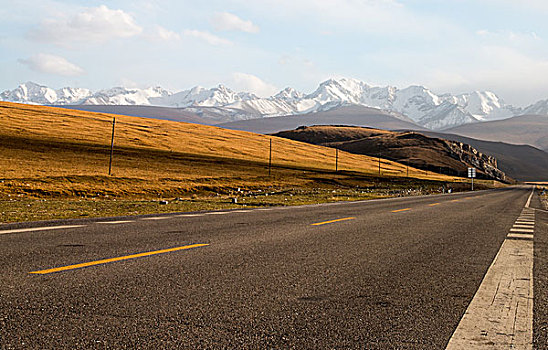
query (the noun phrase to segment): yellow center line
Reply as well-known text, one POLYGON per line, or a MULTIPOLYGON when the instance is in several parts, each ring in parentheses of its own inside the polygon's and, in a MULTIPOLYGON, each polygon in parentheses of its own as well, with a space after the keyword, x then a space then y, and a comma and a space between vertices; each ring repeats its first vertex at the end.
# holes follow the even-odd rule
POLYGON ((207 246, 210 244, 193 244, 184 246, 160 250, 141 253, 118 257, 93 261, 77 264, 43 270, 28 272, 31 274, 48 274, 63 271, 88 267, 103 264, 125 260, 132 259, 154 255, 167 253, 194 248, 207 246))
POLYGON ((435 206, 441 204, 439 203, 433 203, 428 205, 432 207, 433 206, 435 206))
POLYGON ((453 199, 455 200, 451 200, 451 202, 457 202, 460 200, 458 199, 453 199))
POLYGON ((337 219, 333 220, 327 221, 310 224, 313 226, 316 226, 323 225, 336 222, 342 221, 355 219, 355 217, 348 217, 346 218, 337 219))
POLYGON ((403 208, 405 209, 400 209, 391 211, 392 213, 396 213, 399 212, 411 210, 411 208, 403 208))

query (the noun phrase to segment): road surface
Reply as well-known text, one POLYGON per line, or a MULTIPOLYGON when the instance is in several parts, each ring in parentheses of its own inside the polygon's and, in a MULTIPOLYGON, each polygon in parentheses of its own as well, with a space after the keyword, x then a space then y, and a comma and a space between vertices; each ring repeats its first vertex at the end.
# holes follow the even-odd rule
POLYGON ((227 211, 5 225, 0 226, 0 349, 239 348, 277 348, 442 349, 468 342, 481 346, 482 342, 517 342, 519 348, 529 348, 533 337, 537 349, 545 348, 547 340, 548 300, 548 213, 541 210, 538 195, 532 195, 531 187, 516 187, 499 190, 309 206, 227 211), (482 324, 482 314, 500 312, 502 328, 512 317, 513 331, 492 329, 482 324), (510 271, 517 285, 502 282, 501 272, 510 271), (497 295, 517 301, 507 306, 497 295), (506 259, 521 259, 518 265, 506 259))

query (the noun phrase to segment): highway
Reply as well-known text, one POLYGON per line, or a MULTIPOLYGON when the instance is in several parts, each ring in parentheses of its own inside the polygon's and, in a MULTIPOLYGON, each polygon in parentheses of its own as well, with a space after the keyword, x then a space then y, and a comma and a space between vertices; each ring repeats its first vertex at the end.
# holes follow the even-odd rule
POLYGON ((295 207, 286 207, 148 216, 0 225, 0 349, 102 349, 221 348, 336 349, 428 349, 489 348, 490 343, 525 349, 545 349, 548 341, 548 216, 530 185, 496 190, 295 207))

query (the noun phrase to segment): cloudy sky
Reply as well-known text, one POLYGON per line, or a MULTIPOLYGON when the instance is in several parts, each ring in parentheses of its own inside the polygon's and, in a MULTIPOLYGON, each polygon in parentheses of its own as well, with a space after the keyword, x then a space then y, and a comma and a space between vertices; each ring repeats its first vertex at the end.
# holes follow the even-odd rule
POLYGON ((218 0, 187 1, 133 0, 87 1, 39 0, 14 1, 0 0, 0 90, 13 89, 21 82, 32 81, 56 88, 65 86, 86 87, 95 90, 116 86, 145 87, 158 85, 176 91, 199 85, 210 87, 223 83, 236 90, 249 90, 265 97, 289 85, 305 92, 312 92, 321 81, 333 77, 351 77, 376 85, 391 85, 402 87, 413 84, 424 85, 438 93, 449 92, 456 93, 475 90, 492 90, 509 103, 525 105, 548 97, 548 24, 548 0, 218 0))

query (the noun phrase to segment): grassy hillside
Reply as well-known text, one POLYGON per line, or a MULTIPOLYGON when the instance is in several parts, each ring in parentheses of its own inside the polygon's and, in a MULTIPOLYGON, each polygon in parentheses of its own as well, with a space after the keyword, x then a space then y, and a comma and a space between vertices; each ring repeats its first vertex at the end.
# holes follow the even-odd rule
POLYGON ((407 164, 420 169, 458 176, 465 176, 469 167, 477 168, 477 178, 505 179, 504 174, 498 170, 496 160, 482 154, 468 145, 439 138, 428 137, 419 132, 402 132, 388 131, 379 129, 350 126, 319 125, 310 127, 304 126, 293 130, 283 131, 272 135, 303 142, 335 148, 356 154, 360 154, 373 156, 381 154, 391 160, 407 164))
MULTIPOLYGON (((339 152, 339 172, 335 173, 335 153, 333 149, 274 137, 201 125, 116 115, 113 175, 107 176, 113 115, 47 107, 5 103, 0 103, 0 200, 1 222, 11 221, 6 213, 17 214, 15 200, 47 199, 94 200, 100 199, 139 200, 180 197, 182 204, 187 199, 196 201, 200 198, 227 198, 233 196, 248 197, 249 204, 263 205, 257 195, 269 191, 276 193, 296 192, 290 195, 295 198, 303 190, 332 192, 333 188, 361 190, 338 199, 352 199, 373 196, 368 188, 385 189, 380 195, 386 195, 396 187, 407 188, 413 183, 418 187, 439 187, 441 183, 462 180, 417 170, 410 167, 410 179, 405 178, 406 166, 383 159, 378 177, 378 158, 339 152), (272 176, 268 174, 269 139, 273 143, 272 176)), ((74 209, 72 214, 62 213, 66 217, 80 216, 79 209, 74 209)), ((199 207, 180 207, 162 210, 199 209, 199 207)), ((48 218, 56 215, 48 214, 31 218, 48 218)), ((128 210, 111 213, 141 212, 128 210)), ((88 215, 102 215, 102 210, 88 215)), ((287 202, 287 198, 279 197, 280 201, 287 202)), ((311 202, 305 199, 296 202, 311 202)))
POLYGON ((505 172, 510 177, 522 181, 537 181, 548 180, 548 153, 532 146, 528 145, 518 145, 501 142, 497 142, 480 140, 458 135, 433 132, 420 131, 425 135, 435 137, 461 142, 468 144, 485 154, 495 157, 498 162, 498 168, 505 172))

